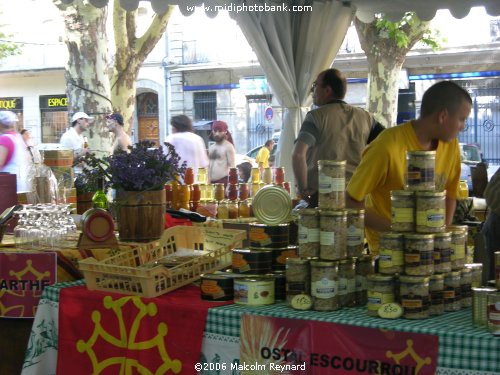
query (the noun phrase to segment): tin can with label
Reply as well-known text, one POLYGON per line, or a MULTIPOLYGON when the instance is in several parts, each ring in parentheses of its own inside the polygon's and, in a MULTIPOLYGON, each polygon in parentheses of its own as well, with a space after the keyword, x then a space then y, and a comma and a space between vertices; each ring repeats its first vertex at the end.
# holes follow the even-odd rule
POLYGON ((201 297, 204 300, 215 301, 225 301, 232 300, 234 295, 234 289, 233 278, 228 274, 204 274, 200 275, 201 281, 200 283, 201 297))
POLYGON ((275 300, 275 280, 273 277, 263 276, 264 277, 246 278, 236 278, 234 281, 234 303, 253 306, 274 304, 275 300))
POLYGON ((272 271, 272 262, 273 254, 271 250, 238 249, 233 249, 232 254, 232 268, 234 273, 247 274, 265 274, 272 271))
POLYGON ((272 272, 279 271, 285 271, 286 267, 287 258, 293 258, 297 257, 297 246, 289 246, 281 248, 266 248, 252 249, 258 251, 272 251, 272 272))
POLYGON ((486 327, 488 324, 488 294, 494 293, 498 290, 496 288, 486 287, 472 287, 472 297, 473 325, 477 327, 486 327))
POLYGON ((249 223, 249 240, 251 248, 283 248, 288 246, 289 242, 289 224, 270 225, 255 223, 249 223))

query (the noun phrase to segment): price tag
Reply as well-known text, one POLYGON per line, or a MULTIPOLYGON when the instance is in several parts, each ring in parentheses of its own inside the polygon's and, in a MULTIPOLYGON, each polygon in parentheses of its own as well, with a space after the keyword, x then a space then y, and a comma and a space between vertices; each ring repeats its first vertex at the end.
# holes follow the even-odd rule
POLYGON ((378 313, 379 317, 387 319, 395 319, 400 318, 403 314, 403 309, 400 304, 392 302, 388 303, 386 303, 382 305, 381 306, 378 310, 378 313))
POLYGON ((298 294, 293 297, 291 301, 291 305, 293 309, 300 310, 307 310, 311 309, 312 305, 312 299, 309 295, 303 294, 298 294))

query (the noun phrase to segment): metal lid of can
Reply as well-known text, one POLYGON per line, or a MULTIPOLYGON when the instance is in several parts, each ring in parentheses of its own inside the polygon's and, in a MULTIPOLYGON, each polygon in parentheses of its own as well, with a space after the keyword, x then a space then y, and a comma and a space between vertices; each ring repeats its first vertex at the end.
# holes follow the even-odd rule
POLYGON ((407 190, 391 190, 390 193, 391 196, 410 196, 410 197, 415 195, 415 191, 407 190))
POLYGON ((476 269, 481 269, 483 268, 483 264, 481 263, 469 263, 464 265, 465 268, 476 269))
POLYGON ((407 151, 407 155, 416 156, 427 156, 427 157, 431 156, 435 156, 436 152, 437 151, 425 151, 419 150, 421 151, 407 151))
POLYGON ((438 233, 434 233, 434 238, 442 238, 451 237, 451 232, 436 232, 438 233))
POLYGON ((329 160, 318 160, 318 164, 319 166, 323 165, 336 166, 342 166, 346 165, 346 160, 341 161, 329 160))
POLYGON ((300 215, 311 216, 318 216, 319 214, 319 210, 316 208, 306 208, 298 210, 298 214, 300 215))
POLYGON ((321 209, 320 212, 320 216, 347 216, 347 211, 342 209, 338 210, 326 209, 321 209))
POLYGON ((253 200, 253 212, 256 218, 261 222, 268 225, 276 225, 288 222, 290 220, 292 203, 290 196, 284 189, 270 185, 267 185, 258 191, 253 200))
POLYGON ((403 233, 393 232, 380 232, 379 235, 380 238, 400 239, 403 239, 404 234, 403 233))
POLYGON ((442 197, 446 196, 446 190, 442 191, 416 191, 416 197, 419 198, 423 198, 421 197, 427 198, 442 197))
POLYGON ((415 284, 416 283, 429 283, 429 277, 416 276, 401 275, 399 278, 400 282, 407 283, 415 284))

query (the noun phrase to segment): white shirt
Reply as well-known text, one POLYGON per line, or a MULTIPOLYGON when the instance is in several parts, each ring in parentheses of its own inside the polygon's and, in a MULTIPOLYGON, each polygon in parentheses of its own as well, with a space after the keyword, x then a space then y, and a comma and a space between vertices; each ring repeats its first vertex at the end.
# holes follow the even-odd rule
MULTIPOLYGON (((64 148, 70 149, 74 151, 74 158, 80 156, 83 150, 84 141, 84 137, 76 131, 75 127, 71 127, 61 136, 60 143, 64 148)), ((74 167, 74 173, 80 173, 82 171, 80 167, 74 167)))
POLYGON ((0 167, 0 171, 10 173, 16 175, 17 192, 26 192, 32 190, 31 176, 32 172, 28 158, 26 146, 24 141, 21 135, 8 133, 2 135, 8 137, 14 142, 14 151, 9 162, 2 167, 0 167))
MULTIPOLYGON (((179 133, 174 133, 167 136, 165 141, 173 145, 177 154, 180 156, 180 161, 181 163, 185 161, 187 167, 193 168, 194 175, 196 180, 198 168, 207 168, 209 164, 207 153, 203 139, 199 136, 191 132, 177 132, 179 133)), ((165 155, 167 153, 166 146, 163 146, 165 155)))

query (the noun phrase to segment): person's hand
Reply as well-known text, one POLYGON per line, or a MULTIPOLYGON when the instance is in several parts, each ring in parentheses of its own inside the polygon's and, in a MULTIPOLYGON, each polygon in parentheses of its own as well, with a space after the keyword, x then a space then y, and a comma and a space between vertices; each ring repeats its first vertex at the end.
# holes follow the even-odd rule
POLYGON ((298 189, 298 194, 301 199, 304 199, 309 197, 315 193, 316 192, 312 189, 308 188, 303 188, 305 189, 298 189))

